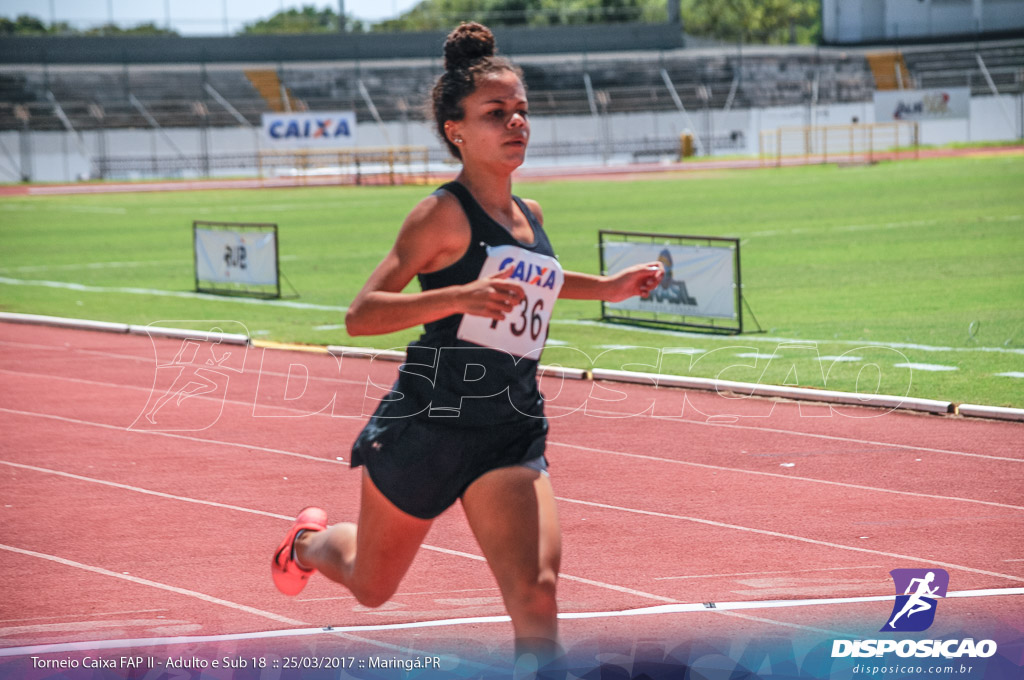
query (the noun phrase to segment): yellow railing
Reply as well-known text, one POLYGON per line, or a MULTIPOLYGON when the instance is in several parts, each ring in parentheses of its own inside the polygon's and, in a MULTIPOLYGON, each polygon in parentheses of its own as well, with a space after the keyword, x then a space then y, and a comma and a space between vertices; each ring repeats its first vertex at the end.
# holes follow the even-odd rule
POLYGON ((919 124, 912 121, 896 121, 892 122, 821 126, 793 126, 761 131, 759 141, 761 165, 772 163, 781 166, 785 159, 797 159, 803 163, 873 162, 880 159, 912 157, 916 159, 919 155, 919 124))
POLYGON ((313 174, 330 174, 353 177, 355 184, 385 181, 393 185, 401 178, 403 182, 426 183, 429 178, 429 155, 427 146, 401 146, 397 147, 373 147, 323 150, 319 149, 267 150, 259 152, 258 161, 260 178, 265 177, 268 172, 282 171, 305 178, 313 174))

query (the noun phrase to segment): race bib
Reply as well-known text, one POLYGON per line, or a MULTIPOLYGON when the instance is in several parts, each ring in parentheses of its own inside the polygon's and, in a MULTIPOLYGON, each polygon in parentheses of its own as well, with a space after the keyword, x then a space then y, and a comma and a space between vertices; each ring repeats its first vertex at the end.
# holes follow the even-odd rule
POLYGON ((564 275, 559 263, 555 258, 534 253, 518 246, 505 245, 487 248, 488 256, 481 270, 479 278, 488 278, 514 265, 514 272, 507 280, 521 285, 525 294, 523 301, 500 321, 480 316, 464 315, 456 337, 460 339, 490 348, 502 350, 515 356, 539 359, 547 337, 548 328, 555 301, 564 282, 564 275))

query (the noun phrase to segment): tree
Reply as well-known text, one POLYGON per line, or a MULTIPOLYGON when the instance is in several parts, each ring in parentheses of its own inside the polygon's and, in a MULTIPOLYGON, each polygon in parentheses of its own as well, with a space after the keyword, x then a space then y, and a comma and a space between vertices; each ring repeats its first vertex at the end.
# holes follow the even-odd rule
POLYGON ((809 43, 816 42, 820 32, 819 0, 683 0, 681 11, 685 30, 692 35, 734 41, 773 44, 781 44, 795 42, 809 43))
POLYGON ((21 14, 13 21, 5 17, 0 17, 0 35, 43 35, 48 32, 45 24, 39 19, 31 15, 21 14))
POLYGON ((0 35, 73 35, 96 36, 121 35, 168 35, 175 36, 179 34, 172 30, 159 27, 152 22, 140 24, 132 27, 123 28, 114 24, 106 24, 83 31, 74 28, 66 22, 58 22, 48 26, 39 18, 29 15, 20 15, 13 21, 5 17, 0 17, 0 35))
POLYGON ((83 32, 76 32, 76 34, 88 36, 175 36, 179 35, 176 31, 166 28, 162 28, 151 22, 148 22, 131 27, 123 28, 114 24, 106 24, 89 29, 83 32))
POLYGON ((374 30, 397 31, 449 30, 460 21, 479 21, 491 26, 514 25, 531 25, 535 26, 601 23, 632 21, 665 21, 667 17, 666 0, 424 0, 401 16, 376 24, 374 30))
MULTIPOLYGON (((275 14, 268 18, 244 26, 240 33, 244 34, 296 34, 337 33, 339 29, 339 15, 330 7, 320 10, 313 6, 306 5, 300 9, 292 8, 275 14)), ((346 30, 361 32, 363 28, 362 22, 346 17, 346 30)))

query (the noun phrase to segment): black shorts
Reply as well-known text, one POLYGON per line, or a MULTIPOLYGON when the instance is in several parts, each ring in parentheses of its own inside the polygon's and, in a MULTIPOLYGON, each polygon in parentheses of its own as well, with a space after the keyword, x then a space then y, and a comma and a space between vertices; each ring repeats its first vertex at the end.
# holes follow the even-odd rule
POLYGON ((379 412, 372 417, 358 437, 352 449, 352 467, 365 465, 374 484, 392 504, 408 514, 424 519, 432 519, 454 504, 474 481, 489 471, 510 466, 525 465, 544 471, 547 465, 543 456, 548 428, 546 418, 524 417, 514 422, 482 427, 460 427, 445 423, 444 419, 417 417, 395 418, 381 417, 379 412))

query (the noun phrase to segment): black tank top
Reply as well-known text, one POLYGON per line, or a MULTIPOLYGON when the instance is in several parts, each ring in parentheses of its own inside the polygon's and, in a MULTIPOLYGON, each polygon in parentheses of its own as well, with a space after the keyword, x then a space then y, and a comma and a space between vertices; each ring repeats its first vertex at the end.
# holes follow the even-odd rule
MULTIPOLYGON (((520 358, 458 339, 456 334, 463 315, 457 314, 425 324, 423 336, 409 345, 406 358, 390 397, 393 401, 388 415, 428 417, 437 422, 447 422, 454 426, 473 427, 514 421, 525 417, 543 417, 543 403, 536 382, 537 360, 520 358)), ((514 238, 510 232, 490 217, 462 184, 453 181, 437 189, 447 191, 458 199, 468 219, 471 231, 469 247, 459 260, 442 270, 418 275, 422 291, 464 284, 477 280, 487 256, 486 246, 514 245, 539 254, 555 257, 551 243, 537 219, 518 196, 513 199, 527 219, 534 236, 533 244, 525 244, 514 238)))

